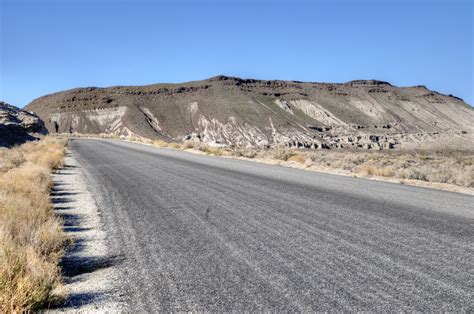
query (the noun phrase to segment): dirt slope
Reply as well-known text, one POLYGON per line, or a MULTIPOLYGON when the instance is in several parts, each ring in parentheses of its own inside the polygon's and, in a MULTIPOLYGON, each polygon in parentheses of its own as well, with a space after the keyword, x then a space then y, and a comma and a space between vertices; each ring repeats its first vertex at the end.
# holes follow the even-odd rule
POLYGON ((386 82, 371 80, 360 80, 341 84, 286 81, 270 81, 218 76, 206 80, 177 84, 159 84, 144 86, 121 86, 105 88, 78 88, 41 97, 30 103, 26 108, 37 113, 45 121, 49 132, 107 133, 116 135, 135 136, 177 141, 201 141, 210 145, 261 146, 280 144, 299 147, 320 148, 351 147, 373 149, 406 148, 474 148, 474 109, 457 97, 443 95, 421 86, 398 88, 386 82))

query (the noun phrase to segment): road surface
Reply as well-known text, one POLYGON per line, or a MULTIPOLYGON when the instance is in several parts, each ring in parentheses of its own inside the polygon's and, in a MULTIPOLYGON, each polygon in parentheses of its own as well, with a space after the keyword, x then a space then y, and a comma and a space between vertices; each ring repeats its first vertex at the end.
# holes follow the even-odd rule
POLYGON ((217 311, 270 310, 274 311, 345 310, 473 310, 474 197, 455 193, 306 171, 222 158, 212 157, 118 141, 73 139, 68 147, 87 175, 89 187, 98 201, 103 226, 108 234, 108 244, 119 260, 116 266, 121 275, 115 296, 132 310, 145 311, 189 311, 202 310, 217 311))

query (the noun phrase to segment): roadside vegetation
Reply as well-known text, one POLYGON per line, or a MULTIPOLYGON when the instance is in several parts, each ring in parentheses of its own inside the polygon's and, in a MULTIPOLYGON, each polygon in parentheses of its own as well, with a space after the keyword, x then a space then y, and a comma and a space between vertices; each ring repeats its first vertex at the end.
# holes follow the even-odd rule
POLYGON ((191 142, 178 143, 135 137, 117 137, 103 134, 102 138, 112 138, 138 142, 159 147, 193 151, 211 155, 253 160, 260 162, 311 170, 368 178, 375 178, 383 180, 395 180, 400 183, 423 182, 448 184, 470 189, 474 188, 474 151, 434 151, 422 150, 416 151, 382 150, 378 151, 358 150, 320 150, 294 149, 283 146, 277 146, 266 149, 218 147, 211 147, 203 143, 191 142))
POLYGON ((54 291, 60 290, 61 284, 61 273, 58 265, 68 239, 63 231, 63 222, 54 212, 49 197, 52 186, 51 171, 63 165, 65 146, 66 142, 55 138, 47 137, 39 141, 31 142, 8 149, 0 148, 0 312, 20 312, 34 310, 49 304, 56 298, 54 291))
POLYGON ((366 177, 395 178, 401 180, 416 180, 428 182, 446 183, 474 189, 474 154, 463 152, 438 152, 416 151, 409 152, 397 151, 318 150, 299 150, 280 147, 258 150, 248 149, 210 148, 197 145, 197 149, 211 155, 237 157, 272 163, 318 171, 329 172, 366 177))

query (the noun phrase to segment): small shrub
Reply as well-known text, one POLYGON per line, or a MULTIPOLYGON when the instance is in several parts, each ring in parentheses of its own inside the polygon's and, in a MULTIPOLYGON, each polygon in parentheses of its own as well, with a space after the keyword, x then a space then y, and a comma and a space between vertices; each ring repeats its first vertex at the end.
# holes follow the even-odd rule
POLYGON ((230 155, 232 156, 241 157, 252 159, 256 157, 257 157, 258 153, 257 150, 248 148, 236 148, 238 149, 233 149, 230 151, 230 155))
POLYGON ((205 144, 202 144, 197 148, 201 151, 209 155, 221 156, 223 155, 225 151, 223 148, 215 147, 211 147, 205 144))
POLYGON ((168 142, 168 147, 171 148, 175 149, 179 149, 181 148, 181 144, 174 142, 170 142, 169 144, 168 142))
POLYGON ((242 155, 243 157, 253 159, 251 158, 256 158, 258 154, 258 151, 253 149, 245 149, 242 153, 242 155))
POLYGON ((388 168, 377 168, 375 171, 375 175, 377 176, 386 177, 390 177, 394 176, 394 171, 392 169, 388 168))
POLYGON ((168 143, 162 140, 155 140, 154 142, 153 140, 153 145, 159 147, 168 147, 168 143))
POLYGON ((295 162, 298 163, 303 164, 305 163, 306 159, 304 156, 297 154, 296 154, 292 156, 287 159, 289 161, 295 162))
POLYGON ((403 178, 412 179, 417 180, 428 181, 427 178, 426 173, 423 172, 418 169, 414 168, 409 168, 411 169, 406 170, 404 174, 403 173, 403 178))
POLYGON ((374 168, 370 166, 365 165, 360 167, 357 170, 358 173, 363 175, 364 176, 370 176, 374 175, 374 168))
POLYGON ((375 176, 386 177, 390 177, 394 176, 394 172, 392 169, 388 168, 380 168, 368 165, 364 165, 360 167, 359 167, 357 171, 358 173, 363 175, 366 176, 375 176))
POLYGON ((187 141, 183 143, 182 146, 183 149, 193 149, 195 146, 194 142, 188 141, 187 141))
POLYGON ((296 153, 293 152, 287 148, 285 147, 279 146, 275 148, 272 153, 273 153, 273 157, 274 159, 286 161, 296 153))
POLYGON ((154 141, 150 139, 146 138, 142 138, 139 140, 143 143, 147 144, 152 145, 154 141))

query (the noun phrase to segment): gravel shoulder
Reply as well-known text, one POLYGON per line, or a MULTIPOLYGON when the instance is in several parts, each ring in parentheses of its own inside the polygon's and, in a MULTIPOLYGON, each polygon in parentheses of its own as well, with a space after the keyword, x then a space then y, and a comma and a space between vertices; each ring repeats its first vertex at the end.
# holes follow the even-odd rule
POLYGON ((91 312, 118 311, 124 307, 116 300, 118 274, 115 265, 118 259, 108 248, 107 239, 101 220, 101 214, 95 198, 91 191, 86 177, 87 175, 78 163, 73 152, 68 150, 65 160, 65 166, 53 174, 54 185, 51 198, 55 210, 64 220, 66 233, 74 239, 74 244, 67 251, 61 263, 65 279, 64 292, 67 298, 64 303, 50 311, 54 312, 73 311, 91 312))

